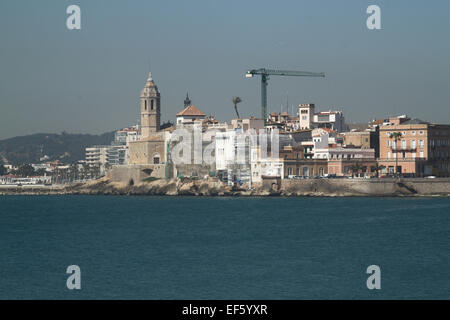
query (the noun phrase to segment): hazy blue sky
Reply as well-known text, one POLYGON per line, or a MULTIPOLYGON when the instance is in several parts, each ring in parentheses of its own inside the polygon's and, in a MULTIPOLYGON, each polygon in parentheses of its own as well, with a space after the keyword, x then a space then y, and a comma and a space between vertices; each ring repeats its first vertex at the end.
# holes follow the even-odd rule
POLYGON ((235 94, 242 98, 240 109, 242 115, 260 115, 260 78, 246 79, 244 74, 247 69, 263 67, 326 72, 326 78, 295 78, 271 77, 269 84, 269 111, 279 111, 289 95, 289 106, 313 101, 319 109, 337 108, 344 111, 348 122, 366 122, 371 119, 406 113, 411 116, 435 122, 450 123, 450 1, 315 0, 271 1, 262 0, 120 1, 103 0, 65 1, 61 0, 45 1, 1 0, 0 8, 0 138, 39 132, 67 132, 99 133, 134 124, 138 116, 139 95, 150 69, 162 95, 162 120, 174 120, 175 114, 182 109, 185 95, 188 90, 195 105, 208 114, 213 114, 221 121, 230 120, 234 115, 231 99, 235 94), (71 4, 80 5, 82 13, 82 30, 72 32, 66 28, 66 7, 71 4), (382 9, 382 30, 371 31, 366 28, 366 7, 377 3, 382 9))

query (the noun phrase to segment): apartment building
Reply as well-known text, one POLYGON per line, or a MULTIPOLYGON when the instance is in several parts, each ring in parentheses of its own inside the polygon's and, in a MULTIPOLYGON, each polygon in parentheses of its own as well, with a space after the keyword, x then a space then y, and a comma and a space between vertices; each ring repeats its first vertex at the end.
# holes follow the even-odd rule
POLYGON ((359 131, 353 131, 340 133, 343 138, 343 144, 348 147, 352 147, 364 149, 375 149, 375 157, 379 157, 379 129, 377 126, 376 128, 359 131))
POLYGON ((380 127, 380 151, 379 164, 387 167, 382 173, 392 174, 396 172, 395 167, 397 164, 398 172, 404 175, 418 176, 419 177, 432 175, 444 177, 450 176, 450 125, 445 125, 431 124, 417 119, 413 119, 397 124, 389 124, 380 127), (397 132, 401 134, 397 141, 391 137, 391 134, 397 132))

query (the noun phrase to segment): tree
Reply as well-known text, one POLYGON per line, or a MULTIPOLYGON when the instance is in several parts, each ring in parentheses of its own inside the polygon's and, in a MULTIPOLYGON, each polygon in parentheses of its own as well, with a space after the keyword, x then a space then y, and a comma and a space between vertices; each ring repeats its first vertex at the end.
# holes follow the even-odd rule
POLYGON ((233 97, 232 101, 234 105, 235 110, 238 118, 239 119, 240 117, 237 106, 238 103, 242 102, 241 98, 237 96, 235 97, 233 97))
POLYGON ((379 171, 380 171, 386 168, 384 167, 386 166, 382 165, 378 164, 380 163, 376 163, 376 164, 373 168, 376 172, 376 176, 378 179, 379 175, 379 171))
POLYGON ((0 165, 0 176, 6 175, 8 171, 6 167, 3 166, 5 165, 0 165))
POLYGON ((36 170, 35 174, 38 176, 45 176, 47 172, 44 168, 39 168, 41 169, 36 170))
POLYGON ((397 155, 398 147, 398 141, 400 141, 402 136, 402 133, 400 132, 394 132, 390 134, 389 137, 391 140, 395 141, 395 150, 394 152, 394 143, 391 144, 391 150, 393 151, 393 155, 395 153, 395 170, 394 171, 396 176, 398 176, 398 153, 397 155))
POLYGON ((359 163, 355 163, 351 166, 352 176, 353 178, 356 172, 356 175, 358 175, 360 170, 361 170, 361 165, 359 163))
POLYGON ((21 164, 16 172, 16 174, 22 177, 26 177, 33 176, 35 175, 35 171, 32 165, 28 164, 21 164))

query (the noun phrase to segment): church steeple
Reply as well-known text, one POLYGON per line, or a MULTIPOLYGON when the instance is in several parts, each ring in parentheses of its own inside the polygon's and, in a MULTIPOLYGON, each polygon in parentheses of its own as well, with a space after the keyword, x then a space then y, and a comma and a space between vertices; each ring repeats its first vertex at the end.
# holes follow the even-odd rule
POLYGON ((189 97, 187 92, 186 99, 184 101, 184 107, 187 107, 191 105, 191 99, 190 101, 189 97))
POLYGON ((160 130, 160 93, 156 85, 153 80, 152 76, 150 71, 148 78, 140 96, 141 102, 141 124, 142 130, 141 137, 145 138, 149 137, 151 132, 156 132, 160 130))

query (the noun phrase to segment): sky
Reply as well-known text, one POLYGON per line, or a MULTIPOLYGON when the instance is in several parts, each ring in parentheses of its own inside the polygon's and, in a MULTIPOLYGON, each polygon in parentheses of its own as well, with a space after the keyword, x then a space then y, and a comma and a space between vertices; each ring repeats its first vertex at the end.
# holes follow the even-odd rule
POLYGON ((234 95, 242 98, 239 108, 241 116, 260 116, 260 78, 244 78, 247 69, 266 68, 325 72, 326 78, 286 77, 270 76, 268 91, 268 111, 293 111, 301 103, 316 103, 316 110, 342 110, 348 123, 363 122, 403 114, 437 123, 450 123, 450 1, 400 0, 390 1, 338 0, 193 0, 189 1, 45 0, 36 1, 2 0, 0 4, 0 139, 35 133, 101 133, 136 124, 139 114, 139 96, 150 70, 160 91, 162 120, 174 122, 176 113, 182 110, 186 91, 197 108, 221 121, 228 121, 236 116, 231 100, 234 95), (369 30, 366 25, 368 6, 373 4, 381 7, 381 30, 369 30), (74 4, 81 8, 81 30, 68 30, 66 7, 74 4))

